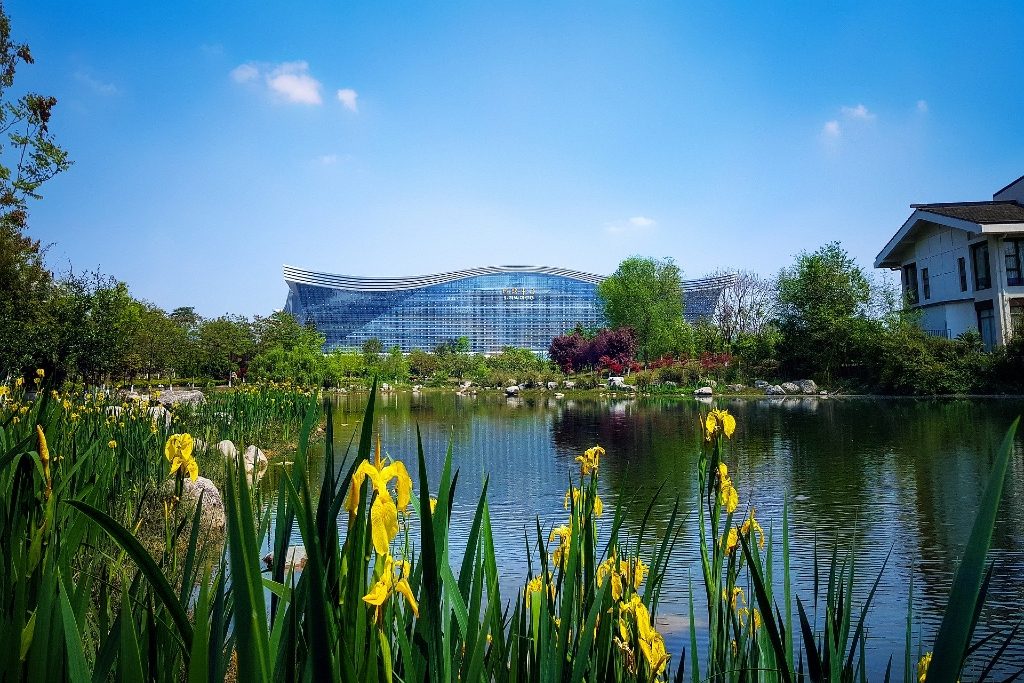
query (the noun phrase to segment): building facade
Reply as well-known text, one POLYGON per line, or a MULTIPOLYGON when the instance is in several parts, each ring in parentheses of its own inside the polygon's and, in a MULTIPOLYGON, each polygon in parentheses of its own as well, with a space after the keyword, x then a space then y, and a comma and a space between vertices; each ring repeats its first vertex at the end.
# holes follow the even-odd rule
POLYGON ((992 201, 926 204, 912 205, 914 212, 875 259, 875 267, 900 271, 904 298, 910 306, 921 311, 921 326, 930 333, 953 338, 967 331, 978 331, 987 349, 1007 342, 1015 329, 1024 329, 1024 205, 1024 181, 1024 176, 995 193, 992 201))
MULTIPOLYGON (((530 349, 539 354, 546 353, 552 338, 572 330, 577 324, 592 328, 603 323, 602 308, 596 292, 602 276, 561 268, 525 266, 494 266, 414 277, 358 277, 315 272, 284 266, 284 277, 289 289, 286 308, 302 323, 312 322, 326 338, 325 350, 359 347, 370 338, 380 339, 386 349, 395 346, 406 352, 416 349, 430 350, 440 344, 466 336, 474 353, 495 353, 507 346, 530 349)), ((723 289, 736 279, 733 275, 684 282, 685 317, 692 320, 714 312, 723 289)))

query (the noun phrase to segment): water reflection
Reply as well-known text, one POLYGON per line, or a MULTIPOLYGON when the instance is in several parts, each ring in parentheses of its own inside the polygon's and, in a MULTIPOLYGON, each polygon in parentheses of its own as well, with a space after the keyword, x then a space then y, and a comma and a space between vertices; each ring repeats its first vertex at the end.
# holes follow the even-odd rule
MULTIPOLYGON (((930 642, 994 458, 994 452, 1011 420, 1024 410, 1024 401, 1013 399, 855 399, 774 397, 762 399, 714 399, 737 417, 738 427, 727 456, 743 505, 755 505, 760 519, 778 535, 784 507, 789 506, 794 590, 806 600, 812 596, 814 553, 830 554, 832 547, 855 548, 860 596, 864 595, 891 551, 869 624, 870 671, 880 677, 890 653, 901 661, 910 577, 913 581, 920 633, 930 642)), ((703 402, 654 398, 557 399, 547 396, 461 395, 429 392, 388 394, 380 398, 378 416, 385 448, 396 457, 414 463, 417 425, 421 431, 432 481, 437 480, 449 440, 460 472, 453 515, 453 552, 461 556, 475 504, 485 478, 489 477, 489 502, 505 596, 519 589, 526 574, 524 550, 536 537, 537 520, 545 530, 564 520, 563 495, 577 454, 598 442, 608 450, 600 471, 601 494, 607 505, 628 504, 625 533, 636 538, 649 502, 660 489, 661 496, 646 526, 644 544, 654 546, 666 533, 673 503, 678 499, 685 525, 666 580, 660 611, 669 650, 677 654, 687 642, 687 587, 690 576, 697 580, 696 473, 703 402)), ((1013 625, 1024 608, 1024 450, 1018 440, 993 540, 994 572, 982 632, 1013 625)), ((359 425, 366 397, 350 394, 338 398, 336 442, 343 450, 359 425)), ((1013 644, 1010 659, 1024 665, 1024 643, 1013 644)))

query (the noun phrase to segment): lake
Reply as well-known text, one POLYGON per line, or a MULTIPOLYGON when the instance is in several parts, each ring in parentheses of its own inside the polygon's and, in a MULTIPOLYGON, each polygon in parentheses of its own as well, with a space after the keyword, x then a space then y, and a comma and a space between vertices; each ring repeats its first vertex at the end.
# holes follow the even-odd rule
MULTIPOLYGON (((781 559, 781 517, 788 503, 794 591, 808 604, 812 601, 815 550, 826 563, 836 543, 841 551, 855 550, 858 598, 862 601, 891 550, 868 622, 869 671, 880 679, 891 653, 895 675, 902 672, 908 593, 913 580, 915 638, 931 643, 999 443, 1013 419, 1024 412, 1021 398, 910 399, 912 398, 715 398, 713 406, 730 410, 739 424, 725 456, 743 508, 753 504, 766 530, 772 525, 781 559)), ((452 441, 454 466, 460 471, 452 519, 452 552, 460 559, 483 479, 490 476, 488 495, 504 600, 515 594, 526 578, 526 538, 535 539, 537 518, 545 531, 567 519, 562 503, 570 474, 578 478, 575 456, 596 443, 608 450, 598 474, 608 521, 616 504, 629 504, 625 533, 635 538, 649 500, 663 487, 644 541, 653 546, 666 531, 673 502, 679 497, 685 526, 670 564, 657 619, 676 667, 682 647, 688 646, 688 581, 700 582, 696 521, 697 463, 701 446, 700 417, 710 406, 692 399, 594 397, 583 399, 555 399, 548 394, 508 399, 495 393, 466 396, 439 392, 382 394, 376 416, 386 452, 406 463, 416 482, 416 427, 421 429, 432 484, 438 480, 448 442, 452 441)), ((1024 444, 1018 437, 989 557, 995 569, 979 634, 1012 627, 1024 614, 1024 444)), ((337 452, 343 453, 362 417, 367 395, 350 394, 337 397, 335 419, 337 452)), ((1024 667, 1024 637, 1009 649, 1007 662, 1024 667)), ((698 593, 695 597, 700 648, 705 640, 698 593)))

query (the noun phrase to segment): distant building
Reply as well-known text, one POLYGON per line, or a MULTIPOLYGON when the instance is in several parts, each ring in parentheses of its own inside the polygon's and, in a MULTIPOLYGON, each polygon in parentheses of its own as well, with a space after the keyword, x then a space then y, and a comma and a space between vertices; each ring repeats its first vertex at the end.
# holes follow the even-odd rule
MULTIPOLYGON (((326 338, 325 350, 358 347, 371 338, 380 339, 386 349, 397 345, 404 353, 416 349, 432 350, 439 344, 465 336, 473 353, 496 353, 506 346, 530 349, 539 354, 546 354, 552 338, 571 331, 578 324, 588 327, 603 325, 602 311, 596 288, 605 277, 562 268, 523 266, 495 266, 413 277, 358 277, 315 272, 284 266, 284 276, 289 292, 285 309, 303 323, 312 322, 326 338)), ((736 280, 735 274, 684 282, 684 316, 691 321, 714 314, 723 289, 736 280)))
POLYGON ((903 294, 911 306, 922 311, 921 326, 930 333, 953 338, 968 330, 978 331, 987 349, 1005 343, 1015 329, 1024 329, 1024 185, 1023 176, 994 194, 992 201, 926 204, 910 205, 915 210, 875 259, 875 267, 901 271, 903 294))

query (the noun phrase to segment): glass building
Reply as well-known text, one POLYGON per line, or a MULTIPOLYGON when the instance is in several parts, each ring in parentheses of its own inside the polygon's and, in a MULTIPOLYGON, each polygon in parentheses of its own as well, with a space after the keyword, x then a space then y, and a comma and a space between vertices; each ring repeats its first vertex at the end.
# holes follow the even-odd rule
MULTIPOLYGON (((286 308, 302 323, 312 322, 326 338, 325 350, 359 347, 370 338, 378 338, 386 349, 395 346, 406 352, 416 349, 431 350, 440 344, 466 336, 474 353, 495 353, 507 346, 530 349, 539 354, 546 353, 553 337, 569 332, 579 324, 588 327, 603 325, 602 308, 596 290, 603 276, 560 268, 525 266, 497 266, 413 277, 361 277, 322 273, 284 266, 284 277, 289 289, 286 308)), ((685 315, 690 321, 713 313, 723 289, 736 279, 733 275, 684 282, 685 315)))

